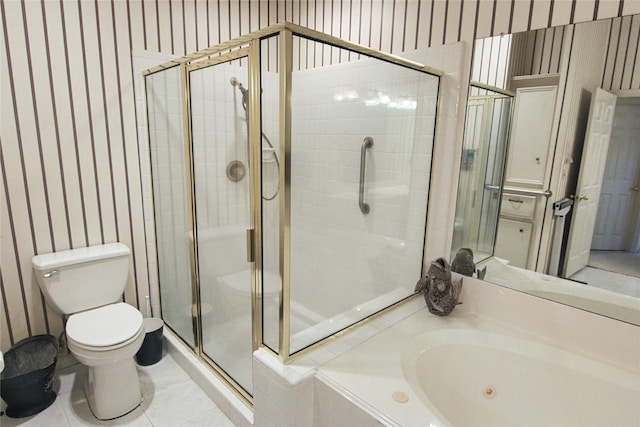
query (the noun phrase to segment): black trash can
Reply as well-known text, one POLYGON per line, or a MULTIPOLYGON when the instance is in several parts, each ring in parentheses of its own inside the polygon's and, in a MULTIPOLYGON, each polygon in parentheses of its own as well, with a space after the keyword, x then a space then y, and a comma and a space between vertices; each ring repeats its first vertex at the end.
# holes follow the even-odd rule
POLYGON ((135 360, 139 365, 146 366, 157 363, 162 357, 162 347, 163 325, 162 319, 156 318, 145 318, 143 324, 145 331, 145 337, 142 346, 135 356, 135 360))
POLYGON ((56 400, 56 393, 51 389, 57 361, 58 343, 56 337, 49 335, 38 335, 21 340, 17 343, 4 355, 5 367, 0 376, 0 393, 7 406, 5 413, 11 418, 20 418, 30 416, 38 413, 50 406, 56 400))

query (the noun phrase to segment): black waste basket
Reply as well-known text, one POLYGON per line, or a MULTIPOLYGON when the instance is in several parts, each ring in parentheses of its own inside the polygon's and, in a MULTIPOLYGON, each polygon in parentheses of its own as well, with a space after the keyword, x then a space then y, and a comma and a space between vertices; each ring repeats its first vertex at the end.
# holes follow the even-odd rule
POLYGON ((18 418, 30 416, 38 413, 50 406, 56 400, 56 393, 51 389, 57 361, 58 343, 55 337, 50 335, 37 335, 24 339, 17 343, 4 355, 5 367, 0 376, 0 394, 7 405, 6 413, 9 417, 18 418))
POLYGON ((145 337, 142 346, 135 356, 135 360, 139 365, 146 366, 157 363, 162 357, 162 345, 163 323, 162 319, 156 318, 145 318, 143 322, 145 333, 145 337))

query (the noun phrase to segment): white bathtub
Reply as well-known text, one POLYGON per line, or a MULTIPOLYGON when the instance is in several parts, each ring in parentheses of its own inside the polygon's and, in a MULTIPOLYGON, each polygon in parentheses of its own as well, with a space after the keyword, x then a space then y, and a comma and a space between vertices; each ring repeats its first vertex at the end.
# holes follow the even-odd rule
MULTIPOLYGON (((498 317, 512 318, 515 325, 523 324, 513 315, 533 310, 548 311, 548 319, 536 312, 524 322, 539 318, 529 331, 512 327, 498 320, 473 313, 479 308, 466 294, 466 303, 455 310, 451 317, 440 318, 432 315, 425 309, 405 319, 319 368, 315 378, 324 384, 316 388, 325 394, 317 398, 318 414, 324 411, 343 412, 343 420, 336 416, 321 426, 358 420, 359 425, 430 426, 592 426, 640 426, 640 328, 605 318, 593 319, 594 315, 545 301, 525 295, 518 297, 518 307, 497 307, 498 317), (609 334, 617 334, 619 325, 624 340, 616 351, 627 353, 616 358, 611 336, 598 337, 601 332, 598 323, 614 327, 609 334), (577 327, 591 328, 592 337, 555 322, 573 319, 580 322, 585 316, 589 318, 577 327), (341 411, 339 400, 327 398, 324 389, 330 389, 355 406, 341 411), (557 333, 559 340, 541 338, 541 332, 549 327, 557 333), (356 411, 357 407, 362 413, 354 418, 350 418, 356 411), (520 302, 534 301, 529 308, 520 302), (364 422, 362 414, 368 415, 370 423, 364 422)), ((493 295, 486 299, 487 304, 500 303, 501 297, 515 292, 494 287, 493 295)))
POLYGON ((640 376, 636 373, 617 367, 605 365, 600 361, 545 344, 505 334, 473 329, 444 329, 424 333, 413 339, 404 352, 402 358, 403 372, 412 389, 423 403, 439 417, 455 425, 545 425, 579 426, 596 425, 607 426, 640 425, 640 376))

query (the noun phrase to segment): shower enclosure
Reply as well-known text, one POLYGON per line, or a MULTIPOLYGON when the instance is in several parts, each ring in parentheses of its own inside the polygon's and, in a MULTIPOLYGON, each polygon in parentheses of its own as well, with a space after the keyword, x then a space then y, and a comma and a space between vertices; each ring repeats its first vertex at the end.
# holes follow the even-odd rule
POLYGON ((415 283, 422 274, 432 154, 440 78, 438 71, 417 63, 388 55, 285 22, 147 70, 145 78, 162 317, 170 328, 250 402, 252 352, 262 346, 277 355, 284 362, 326 338, 412 295, 415 283))
POLYGON ((471 248, 474 253, 474 261, 479 262, 493 255, 497 231, 511 116, 512 112, 513 94, 501 89, 476 82, 471 82, 468 99, 457 195, 455 222, 451 255, 452 259, 460 248, 471 248))

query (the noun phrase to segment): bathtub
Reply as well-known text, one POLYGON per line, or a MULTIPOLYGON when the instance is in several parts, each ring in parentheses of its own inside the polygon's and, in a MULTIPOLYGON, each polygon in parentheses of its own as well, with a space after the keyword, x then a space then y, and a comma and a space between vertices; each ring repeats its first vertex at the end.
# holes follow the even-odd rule
POLYGON ((640 425, 640 393, 638 389, 640 382, 638 374, 613 366, 605 366, 602 362, 548 345, 488 330, 460 329, 443 329, 422 334, 412 340, 403 353, 401 361, 404 376, 420 400, 441 420, 447 420, 453 425, 475 425, 482 419, 482 424, 495 426, 502 425, 574 425, 578 426, 597 425, 640 425))
MULTIPOLYGON (((519 302, 519 309, 496 307, 497 318, 479 314, 485 309, 470 301, 467 293, 466 303, 458 307, 451 316, 442 318, 431 315, 425 308, 318 368, 316 378, 318 425, 342 424, 408 426, 590 426, 595 425, 640 426, 640 328, 591 314, 522 294, 518 300, 532 303, 529 308, 519 302), (602 332, 599 325, 612 326, 611 335, 619 326, 625 341, 615 350, 610 335, 597 339, 580 331, 584 327, 594 335, 602 332), (558 323, 573 318, 578 320, 590 316, 574 331, 558 323), (532 329, 516 328, 499 319, 503 314, 516 326, 534 320, 532 329), (534 310, 533 317, 521 322, 513 315, 534 310), (545 328, 558 333, 557 337, 542 338, 545 328), (550 315, 535 321, 536 310, 545 311, 550 315), (350 408, 341 408, 341 402, 349 402, 350 408), (334 418, 322 418, 322 414, 328 412, 334 418), (626 353, 618 358, 615 351, 626 353)), ((488 301, 500 303, 501 296, 515 292, 488 284, 481 285, 494 288, 488 301)))

